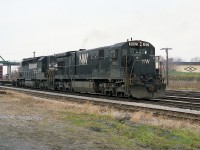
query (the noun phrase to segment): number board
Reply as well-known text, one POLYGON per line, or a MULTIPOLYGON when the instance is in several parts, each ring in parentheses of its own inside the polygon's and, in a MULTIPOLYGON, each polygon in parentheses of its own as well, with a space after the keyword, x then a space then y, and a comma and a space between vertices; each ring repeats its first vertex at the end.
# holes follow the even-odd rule
POLYGON ((131 41, 130 43, 129 41, 129 46, 134 47, 149 47, 151 45, 149 43, 143 42, 131 41))

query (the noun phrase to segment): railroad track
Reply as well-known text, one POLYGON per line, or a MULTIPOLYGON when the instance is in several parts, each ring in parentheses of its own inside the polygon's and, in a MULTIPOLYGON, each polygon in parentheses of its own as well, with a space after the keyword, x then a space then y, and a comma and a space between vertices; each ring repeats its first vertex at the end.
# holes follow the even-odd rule
POLYGON ((182 90, 166 90, 166 95, 169 96, 174 96, 187 97, 200 98, 200 92, 196 91, 182 90))
POLYGON ((0 86, 0 88, 18 91, 27 93, 38 97, 54 99, 64 101, 75 101, 81 103, 88 101, 92 102, 92 103, 100 105, 113 107, 121 110, 132 111, 141 111, 152 112, 157 115, 161 115, 178 118, 185 119, 189 119, 200 122, 200 106, 199 102, 198 104, 192 102, 180 101, 170 100, 166 98, 166 99, 141 100, 130 99, 122 98, 114 98, 112 97, 108 99, 108 97, 94 95, 90 94, 89 96, 84 94, 77 94, 79 95, 71 94, 55 93, 43 91, 26 89, 16 88, 10 87, 0 86), (189 108, 196 106, 194 110, 189 108))

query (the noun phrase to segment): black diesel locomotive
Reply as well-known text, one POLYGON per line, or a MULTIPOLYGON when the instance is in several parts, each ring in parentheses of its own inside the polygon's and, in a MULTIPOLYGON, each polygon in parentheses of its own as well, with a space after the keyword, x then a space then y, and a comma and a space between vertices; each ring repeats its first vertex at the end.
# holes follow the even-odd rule
POLYGON ((101 47, 93 49, 81 49, 78 51, 70 51, 49 56, 33 57, 34 58, 23 59, 21 69, 19 72, 19 78, 14 83, 15 86, 46 89, 61 90, 71 92, 77 92, 98 93, 110 96, 133 97, 140 99, 144 98, 147 99, 163 97, 165 92, 166 86, 162 77, 162 69, 159 57, 155 56, 155 49, 153 45, 144 41, 138 41, 129 41, 115 44, 111 46, 101 47))

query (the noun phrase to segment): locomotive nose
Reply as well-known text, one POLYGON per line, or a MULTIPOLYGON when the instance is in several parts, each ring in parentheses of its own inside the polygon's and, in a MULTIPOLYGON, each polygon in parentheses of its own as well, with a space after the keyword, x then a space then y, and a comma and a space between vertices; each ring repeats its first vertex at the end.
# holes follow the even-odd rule
POLYGON ((151 84, 147 84, 146 87, 149 93, 150 92, 156 92, 157 91, 156 86, 151 84))

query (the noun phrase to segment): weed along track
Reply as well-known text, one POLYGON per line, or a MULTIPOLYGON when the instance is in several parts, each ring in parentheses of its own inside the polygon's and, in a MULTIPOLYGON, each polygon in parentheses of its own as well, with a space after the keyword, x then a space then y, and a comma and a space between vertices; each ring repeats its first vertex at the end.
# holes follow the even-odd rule
POLYGON ((8 87, 1 87, 3 88, 16 91, 28 93, 34 96, 45 98, 55 99, 59 101, 71 101, 80 103, 89 102, 94 103, 92 104, 107 106, 119 109, 119 110, 132 111, 142 111, 151 112, 157 115, 162 115, 175 118, 190 119, 199 122, 200 118, 199 103, 194 102, 196 103, 181 101, 180 98, 177 102, 177 100, 162 99, 144 100, 136 100, 130 101, 127 99, 123 99, 123 101, 115 100, 111 100, 104 97, 105 98, 96 98, 99 96, 91 96, 90 94, 90 97, 84 95, 80 96, 81 95, 76 95, 56 93, 41 91, 31 90, 18 88, 8 87))
POLYGON ((4 88, 2 94, 0 94, 0 149, 7 149, 11 150, 16 149, 40 149, 45 150, 54 149, 58 150, 73 149, 90 149, 107 150, 114 149, 118 150, 157 149, 200 149, 200 139, 199 112, 197 111, 191 110, 186 113, 184 109, 180 109, 176 108, 154 105, 126 101, 108 100, 103 97, 95 98, 91 96, 87 98, 84 94, 74 95, 70 95, 40 91, 28 90, 12 88, 13 89, 4 88))

